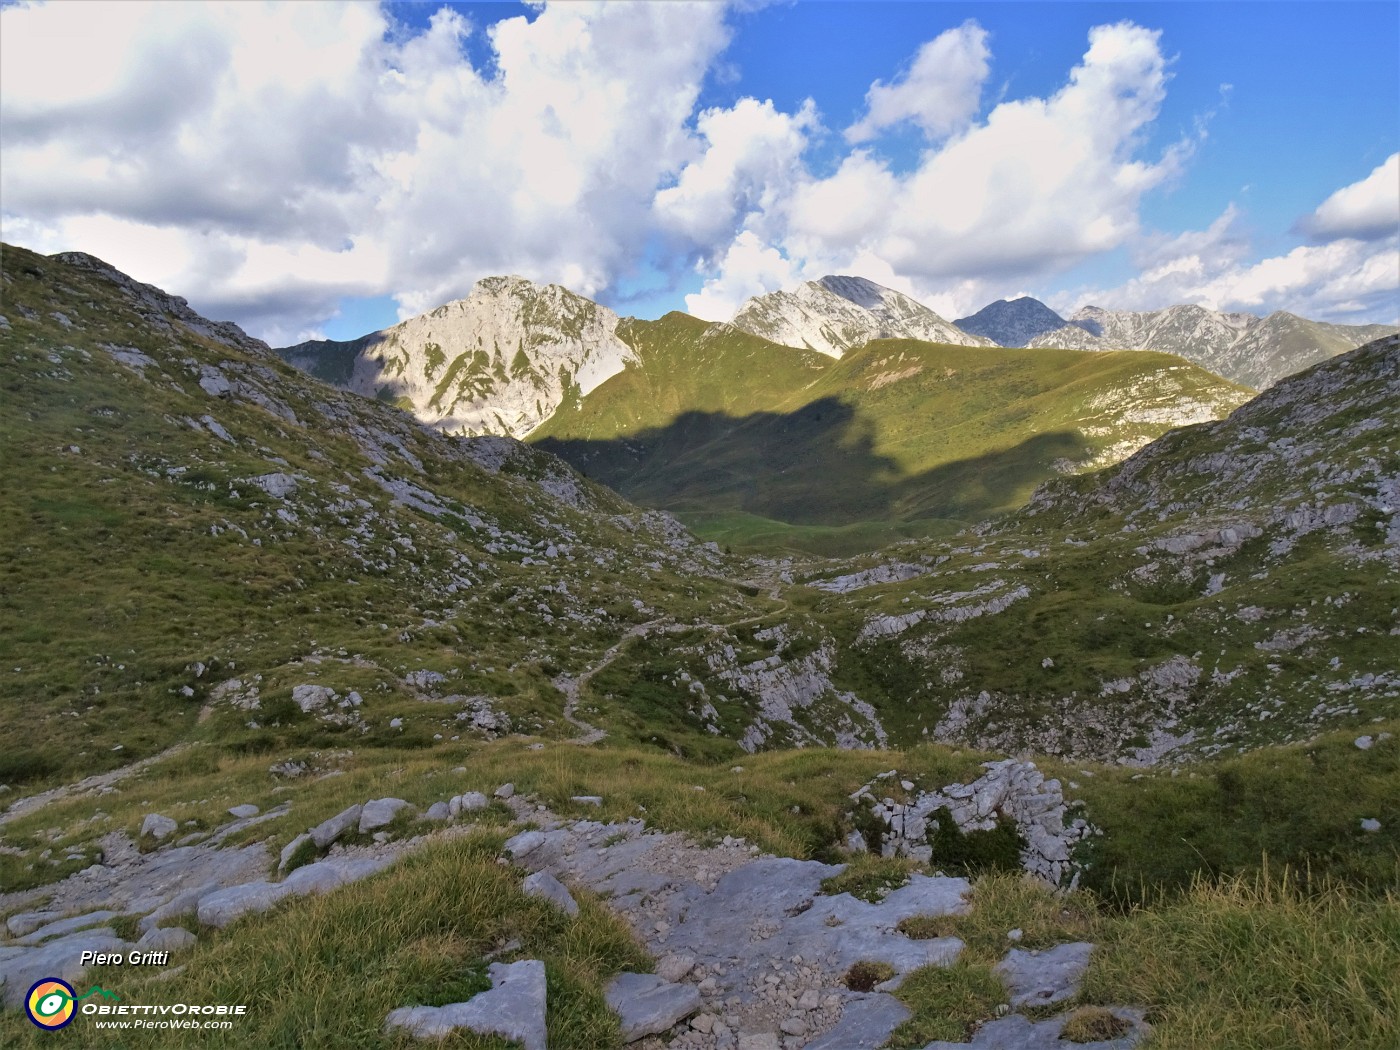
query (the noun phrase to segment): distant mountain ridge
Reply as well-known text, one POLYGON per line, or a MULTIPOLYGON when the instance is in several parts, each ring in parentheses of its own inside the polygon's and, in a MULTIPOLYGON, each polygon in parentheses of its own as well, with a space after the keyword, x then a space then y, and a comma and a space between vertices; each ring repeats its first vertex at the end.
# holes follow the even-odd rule
POLYGON ((1348 326, 1312 321, 1280 310, 1263 318, 1248 313, 1222 313, 1194 305, 1179 305, 1148 312, 1114 311, 1094 306, 1083 307, 1067 320, 1034 298, 1024 297, 1012 301, 1000 300, 953 324, 970 333, 987 337, 1001 346, 1093 350, 1155 350, 1179 355, 1227 379, 1262 390, 1286 376, 1377 339, 1400 331, 1400 327, 1383 325, 1348 326))
POLYGON ((802 284, 792 291, 780 291, 749 298, 731 320, 734 327, 781 345, 810 349, 836 358, 877 338, 905 338, 952 345, 993 346, 992 340, 964 331, 910 297, 863 278, 831 275, 802 284))
MULTIPOLYGON (((499 435, 524 439, 563 408, 576 407, 590 393, 640 359, 623 329, 634 321, 558 285, 539 285, 519 276, 483 277, 466 297, 353 341, 309 341, 276 351, 283 359, 336 386, 398 406, 438 431, 464 436, 499 435)), ((1099 350, 1154 350, 1174 354, 1233 382, 1260 390, 1286 375, 1400 329, 1386 325, 1344 326, 1312 321, 1281 312, 1262 318, 1183 305, 1143 314, 1086 307, 1067 320, 1033 297, 999 301, 952 323, 910 297, 859 276, 831 275, 787 289, 746 300, 727 327, 778 346, 810 351, 837 361, 878 339, 905 339, 961 347, 1099 350)), ((678 366, 673 354, 664 366, 653 362, 649 368, 678 366)))

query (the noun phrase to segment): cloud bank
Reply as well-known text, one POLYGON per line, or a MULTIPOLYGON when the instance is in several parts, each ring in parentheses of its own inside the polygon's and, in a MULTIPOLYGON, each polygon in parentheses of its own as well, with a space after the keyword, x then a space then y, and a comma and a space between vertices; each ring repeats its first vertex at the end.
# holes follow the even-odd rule
POLYGON ((277 343, 313 335, 346 296, 394 296, 403 317, 465 294, 482 275, 513 272, 604 298, 646 266, 672 281, 700 279, 686 306, 703 318, 728 318, 746 297, 833 272, 857 273, 915 296, 947 316, 961 316, 1012 290, 1043 287, 1107 252, 1125 252, 1135 267, 1117 287, 1079 289, 1079 300, 1150 309, 1185 300, 1230 309, 1288 308, 1342 319, 1396 312, 1400 155, 1323 200, 1294 227, 1303 245, 1273 258, 1255 259, 1234 205, 1206 230, 1166 234, 1143 227, 1143 201, 1187 174, 1201 131, 1152 152, 1145 147, 1170 86, 1172 65, 1157 31, 1129 22, 1088 27, 1085 50, 1054 92, 984 105, 997 41, 973 20, 917 44, 904 67, 869 84, 858 119, 833 131, 811 99, 787 113, 770 100, 744 96, 722 107, 698 105, 707 77, 721 75, 733 28, 723 4, 550 4, 482 30, 448 8, 411 30, 382 8, 363 4, 60 3, 0 9, 0 223, 5 238, 42 251, 84 249, 277 343), (912 157, 887 155, 891 135, 922 140, 912 157), (819 171, 812 158, 818 145, 836 153, 819 171))

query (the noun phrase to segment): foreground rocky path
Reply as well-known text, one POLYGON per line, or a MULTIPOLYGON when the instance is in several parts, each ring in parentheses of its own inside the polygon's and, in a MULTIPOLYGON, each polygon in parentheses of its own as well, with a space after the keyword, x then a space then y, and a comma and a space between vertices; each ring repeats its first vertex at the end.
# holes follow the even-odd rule
MULTIPOLYGON (((903 918, 964 913, 970 888, 966 879, 917 875, 876 903, 822 891, 822 881, 841 872, 844 866, 763 855, 740 839, 704 846, 681 834, 650 831, 640 819, 619 823, 563 819, 504 785, 497 793, 513 810, 520 830, 506 842, 505 855, 530 873, 522 888, 576 912, 570 888, 596 893, 625 920, 658 962, 656 974, 621 974, 607 988, 609 1003, 622 1016, 624 1039, 642 1050, 876 1050, 911 1013, 894 994, 907 974, 925 965, 951 965, 964 947, 957 938, 913 939, 895 929, 903 918), (848 973, 856 963, 884 963, 894 976, 864 991, 848 987, 848 973)), ((443 835, 469 833, 474 825, 458 822, 488 804, 484 795, 471 793, 434 805, 427 816, 446 821, 441 830, 409 840, 346 848, 336 841, 353 828, 367 834, 387 825, 409 804, 392 798, 358 804, 316 826, 282 851, 282 867, 301 841, 310 840, 329 854, 278 879, 267 875, 274 862, 265 844, 218 848, 233 833, 283 813, 236 806, 235 818, 201 843, 172 843, 143 853, 121 833, 104 840, 104 862, 41 891, 0 896, 0 908, 9 914, 0 955, 0 995, 14 1008, 33 981, 51 975, 82 984, 81 952, 186 951, 197 936, 176 923, 193 914, 204 927, 223 927, 244 914, 266 910, 287 897, 328 891, 382 871, 403 854, 443 835), (138 941, 124 941, 110 922, 119 915, 140 915, 138 941), (43 907, 16 910, 43 897, 43 907)), ((1093 946, 1068 944, 1038 952, 1009 951, 997 968, 1010 993, 1007 1015, 983 1026, 972 1043, 928 1043, 928 1050, 959 1047, 1049 1050, 1069 1045, 1059 1039, 1064 1016, 1038 1020, 1019 1012, 1064 1001, 1074 994, 1093 946)), ((492 966, 493 989, 462 1004, 393 1010, 385 1025, 433 1038, 460 1027, 509 1035, 531 1050, 544 1050, 545 984, 541 962, 525 960, 492 966)), ((1119 1040, 1078 1045, 1118 1050, 1133 1046, 1145 1030, 1139 1011, 1117 1010, 1133 1027, 1119 1040)), ((147 824, 166 831, 154 814, 147 824)))
MULTIPOLYGON (((907 974, 923 965, 951 965, 963 947, 958 938, 912 939, 895 930, 901 919, 966 912, 967 879, 916 875, 877 904, 821 890, 822 881, 840 873, 844 866, 758 855, 755 848, 731 839, 712 847, 698 846, 685 836, 647 831, 641 822, 548 821, 541 829, 522 832, 507 842, 506 850, 519 865, 604 896, 658 960, 657 983, 642 993, 668 1008, 635 1008, 652 1026, 637 1047, 651 1050, 876 1050, 911 1013, 893 994, 907 974), (886 963, 895 975, 867 992, 847 987, 847 972, 858 962, 886 963)), ((1072 997, 1093 946, 1073 943, 1038 953, 1010 950, 999 971, 1012 994, 1011 1008, 1046 1006, 1072 997)), ((1067 1046, 1059 1038, 1063 1017, 1037 1022, 1014 1013, 984 1027, 975 1046, 1044 1049, 1067 1046)), ((1125 1048, 1135 1044, 1143 1031, 1141 1012, 1117 1011, 1134 1026, 1125 1038, 1082 1046, 1125 1048)))

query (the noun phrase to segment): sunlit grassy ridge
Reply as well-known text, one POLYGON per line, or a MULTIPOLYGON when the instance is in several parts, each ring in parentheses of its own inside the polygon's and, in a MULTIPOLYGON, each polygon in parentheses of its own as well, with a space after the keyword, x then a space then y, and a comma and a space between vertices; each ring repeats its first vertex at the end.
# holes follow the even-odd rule
POLYGON ((638 361, 574 404, 564 405, 530 437, 639 503, 688 513, 706 537, 747 545, 829 550, 894 538, 898 523, 944 519, 967 523, 1015 508, 1043 480, 1099 456, 1121 456, 1119 442, 1138 445, 1162 433, 1184 405, 1217 416, 1244 401, 1249 393, 1173 356, 1139 352, 1111 353, 942 346, 909 340, 878 340, 836 361, 814 353, 777 346, 747 333, 673 313, 655 322, 629 321, 618 332, 637 352, 638 361), (833 549, 830 535, 805 535, 803 526, 860 528, 833 549), (755 517, 799 528, 785 534, 755 517))

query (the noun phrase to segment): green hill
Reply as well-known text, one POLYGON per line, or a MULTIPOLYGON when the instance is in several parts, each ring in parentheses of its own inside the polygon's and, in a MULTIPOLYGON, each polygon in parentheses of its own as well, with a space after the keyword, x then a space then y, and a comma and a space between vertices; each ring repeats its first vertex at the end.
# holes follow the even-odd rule
POLYGON ((1038 484, 1063 472, 1113 462, 1177 424, 1219 417, 1243 402, 1249 392, 1170 355, 960 347, 901 340, 878 340, 838 360, 778 346, 724 325, 709 325, 675 312, 655 322, 626 321, 617 334, 635 348, 638 360, 579 401, 563 407, 531 434, 530 440, 639 503, 675 511, 704 535, 811 546, 840 545, 843 534, 856 549, 907 534, 944 531, 1020 507, 1038 484))

